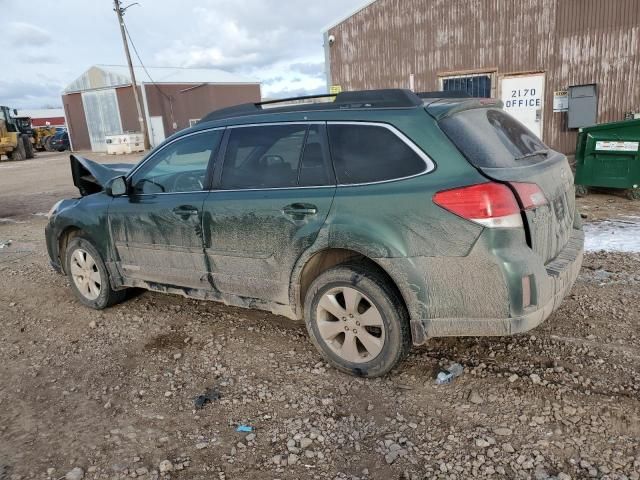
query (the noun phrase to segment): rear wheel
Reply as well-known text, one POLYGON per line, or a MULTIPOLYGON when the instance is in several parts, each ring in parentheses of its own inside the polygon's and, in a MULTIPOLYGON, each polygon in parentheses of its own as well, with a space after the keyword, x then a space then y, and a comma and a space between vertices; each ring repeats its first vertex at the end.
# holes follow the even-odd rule
POLYGON ((65 271, 69 279, 71 287, 77 297, 84 305, 94 309, 100 310, 121 302, 126 298, 127 290, 112 290, 108 272, 98 251, 88 240, 82 237, 75 237, 68 244, 65 260, 65 271))
POLYGON ((50 144, 50 143, 53 138, 53 136, 46 136, 44 139, 43 143, 44 145, 44 149, 48 152, 52 152, 53 150, 50 144))
POLYGON ((380 273, 357 264, 345 264, 333 268, 321 274, 310 286, 305 299, 305 322, 312 341, 316 347, 333 366, 340 370, 357 376, 374 377, 386 374, 400 362, 410 350, 411 340, 408 313, 398 293, 380 273))
POLYGON ((34 148, 32 143, 31 142, 31 138, 27 135, 22 135, 22 140, 24 144, 25 150, 25 157, 28 159, 33 159, 34 157, 34 148))

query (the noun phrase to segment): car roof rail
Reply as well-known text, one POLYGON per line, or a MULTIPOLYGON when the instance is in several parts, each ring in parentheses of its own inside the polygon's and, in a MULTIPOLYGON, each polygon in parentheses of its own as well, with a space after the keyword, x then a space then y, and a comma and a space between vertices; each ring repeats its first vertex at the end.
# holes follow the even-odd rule
POLYGON ((438 91, 420 92, 416 94, 419 98, 423 99, 440 98, 474 98, 465 91, 461 90, 448 90, 446 91, 438 91))
POLYGON ((382 89, 380 90, 370 90, 343 92, 336 95, 327 94, 303 96, 243 104, 214 111, 203 117, 199 123, 236 117, 274 113, 281 113, 314 110, 326 110, 368 108, 414 108, 423 104, 421 98, 413 92, 407 89, 382 89), (308 100, 316 100, 318 99, 328 99, 326 102, 309 103, 308 100))

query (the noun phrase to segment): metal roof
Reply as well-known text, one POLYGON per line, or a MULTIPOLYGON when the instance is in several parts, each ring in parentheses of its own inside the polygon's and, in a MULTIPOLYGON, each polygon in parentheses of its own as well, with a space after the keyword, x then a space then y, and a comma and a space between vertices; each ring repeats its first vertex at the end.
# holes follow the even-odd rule
POLYGON ((33 119, 42 119, 63 117, 65 116, 63 108, 51 108, 49 109, 18 109, 18 116, 25 117, 30 117, 33 119))
MULTIPOLYGON (((260 81, 218 69, 202 69, 174 67, 146 67, 146 71, 140 66, 133 66, 138 85, 153 83, 160 84, 259 84, 260 81)), ((131 80, 128 67, 123 65, 94 65, 72 82, 64 89, 65 93, 112 87, 127 85, 131 85, 131 80)))

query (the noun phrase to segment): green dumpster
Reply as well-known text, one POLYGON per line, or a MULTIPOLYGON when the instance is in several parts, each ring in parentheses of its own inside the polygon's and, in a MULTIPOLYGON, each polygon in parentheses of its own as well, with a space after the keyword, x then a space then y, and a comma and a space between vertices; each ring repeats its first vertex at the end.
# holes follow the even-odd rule
POLYGON ((633 119, 581 128, 578 135, 576 151, 576 172, 575 177, 576 193, 579 197, 587 194, 590 187, 602 187, 626 190, 629 199, 640 199, 640 119, 633 119))

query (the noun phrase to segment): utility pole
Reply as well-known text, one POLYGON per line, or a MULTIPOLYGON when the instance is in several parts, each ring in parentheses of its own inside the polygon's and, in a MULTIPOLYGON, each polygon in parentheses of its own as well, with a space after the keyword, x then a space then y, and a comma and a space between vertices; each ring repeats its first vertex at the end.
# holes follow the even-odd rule
POLYGON ((145 119, 143 115, 137 87, 137 83, 128 45, 128 41, 125 29, 123 18, 124 13, 127 7, 122 8, 120 0, 114 0, 114 10, 117 15, 122 37, 123 43, 131 78, 133 92, 136 105, 140 129, 143 136, 145 149, 149 149, 150 147, 149 139, 147 131, 145 119))

